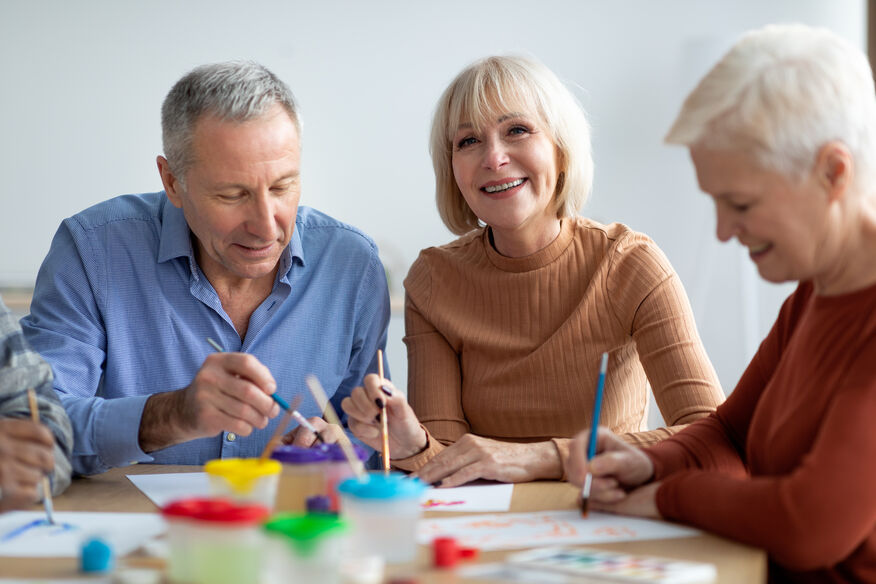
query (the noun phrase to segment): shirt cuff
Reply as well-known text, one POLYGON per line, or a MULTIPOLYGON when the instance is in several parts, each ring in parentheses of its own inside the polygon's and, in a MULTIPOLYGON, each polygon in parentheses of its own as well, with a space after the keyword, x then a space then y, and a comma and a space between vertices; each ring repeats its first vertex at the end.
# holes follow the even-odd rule
POLYGON ((400 459, 394 459, 391 461, 393 467, 409 472, 415 472, 424 466, 441 451, 446 447, 433 438, 425 427, 421 423, 420 427, 425 431, 427 442, 425 448, 421 451, 409 457, 400 459))
POLYGON ((142 451, 139 444, 139 429, 145 404, 150 396, 146 395, 110 399, 106 399, 101 403, 100 412, 96 418, 96 429, 94 436, 96 442, 98 458, 102 464, 110 468, 144 462, 154 461, 153 457, 142 451))

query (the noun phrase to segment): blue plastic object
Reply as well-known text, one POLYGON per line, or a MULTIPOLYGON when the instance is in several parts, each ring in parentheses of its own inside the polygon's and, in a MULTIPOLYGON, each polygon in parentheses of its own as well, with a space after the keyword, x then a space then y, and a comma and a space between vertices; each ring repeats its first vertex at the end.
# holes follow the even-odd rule
POLYGON ((97 537, 92 537, 84 542, 81 548, 80 559, 80 568, 82 573, 104 573, 110 571, 113 566, 113 552, 111 547, 104 539, 97 537))
POLYGON ((369 473, 366 479, 362 480, 351 478, 344 481, 338 486, 338 491, 361 499, 399 499, 419 497, 426 489, 426 485, 416 478, 409 478, 405 475, 397 473, 386 474, 380 473, 369 473))

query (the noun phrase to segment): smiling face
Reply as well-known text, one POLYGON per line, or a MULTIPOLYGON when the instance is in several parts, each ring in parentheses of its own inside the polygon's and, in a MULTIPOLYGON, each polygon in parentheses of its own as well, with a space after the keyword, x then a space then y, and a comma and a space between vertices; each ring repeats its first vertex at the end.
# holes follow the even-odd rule
POLYGON ((830 228, 831 206, 830 194, 819 177, 818 166, 799 181, 793 181, 779 173, 764 169, 753 162, 752 156, 744 152, 710 150, 699 146, 693 146, 690 151, 701 190, 713 197, 717 218, 717 238, 723 242, 735 238, 749 250, 749 255, 763 278, 771 282, 817 279, 830 272, 837 241, 830 228))
POLYGON ((300 195, 300 152, 298 132, 287 112, 278 104, 261 116, 245 122, 226 121, 213 117, 205 117, 196 123, 193 138, 194 162, 187 172, 184 185, 173 176, 165 159, 159 157, 159 167, 169 200, 182 210, 195 239, 198 264, 215 287, 234 286, 244 280, 274 279, 280 255, 292 236, 300 195))
POLYGON ((542 248, 556 236, 559 222, 553 202, 558 176, 557 150, 546 127, 534 115, 518 112, 506 112, 483 122, 477 130, 471 123, 461 123, 452 139, 452 165, 455 181, 466 202, 478 218, 492 228, 495 245, 500 252, 514 247, 516 242, 542 240, 542 248))

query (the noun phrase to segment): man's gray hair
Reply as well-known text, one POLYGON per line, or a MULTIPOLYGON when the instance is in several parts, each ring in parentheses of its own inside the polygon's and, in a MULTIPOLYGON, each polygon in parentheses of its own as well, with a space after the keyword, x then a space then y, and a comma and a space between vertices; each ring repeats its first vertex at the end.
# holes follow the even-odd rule
POLYGON ((688 97, 666 138, 666 142, 690 146, 699 145, 714 149, 740 149, 750 151, 762 167, 779 172, 792 179, 799 179, 810 170, 821 147, 831 140, 841 141, 851 150, 856 166, 856 181, 859 187, 872 186, 876 169, 876 97, 871 68, 863 52, 829 30, 795 24, 789 25, 772 25, 746 34, 706 75, 688 97))
POLYGON ((275 104, 279 104, 287 111, 300 136, 301 126, 297 104, 290 88, 266 67, 251 61, 230 61, 199 66, 188 73, 173 86, 164 100, 162 108, 162 133, 164 154, 175 177, 184 183, 186 173, 194 161, 192 145, 195 124, 203 116, 214 116, 227 121, 244 122, 261 116, 275 104))

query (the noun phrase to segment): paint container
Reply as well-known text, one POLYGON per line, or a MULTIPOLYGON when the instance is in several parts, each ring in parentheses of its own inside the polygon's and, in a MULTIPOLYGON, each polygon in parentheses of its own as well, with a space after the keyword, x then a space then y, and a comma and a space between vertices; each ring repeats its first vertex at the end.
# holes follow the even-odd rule
POLYGON ((211 496, 218 497, 226 497, 242 503, 256 503, 273 510, 277 492, 279 478, 282 467, 278 462, 272 460, 255 458, 248 459, 231 458, 212 460, 207 462, 204 468, 209 478, 211 496))
POLYGON ((343 481, 338 488, 341 499, 341 515, 351 523, 351 554, 361 557, 379 556, 389 563, 410 562, 415 559, 417 549, 416 536, 416 525, 421 513, 420 498, 426 487, 421 481, 398 474, 369 473, 364 480, 353 478, 343 481))
POLYGON ((177 501, 164 507, 162 513, 168 524, 167 539, 170 552, 168 560, 168 580, 173 583, 200 584, 260 584, 264 549, 264 537, 261 530, 261 523, 269 516, 269 511, 264 505, 238 503, 228 499, 210 498, 194 498, 177 501))
POLYGON ((328 515, 281 514, 274 517, 264 525, 264 532, 268 538, 265 584, 285 584, 292 581, 306 583, 339 584, 341 580, 339 559, 345 555, 345 534, 348 525, 344 520, 328 515))
MULTIPOLYGON (((323 444, 318 447, 321 451, 327 454, 329 460, 325 470, 326 489, 326 493, 330 499, 331 503, 330 509, 337 513, 340 509, 339 496, 337 490, 338 485, 345 480, 354 476, 354 473, 340 445, 336 443, 332 444, 323 444)), ((363 464, 368 460, 370 453, 364 448, 358 445, 353 445, 356 455, 363 464)))
POLYGON ((309 497, 326 494, 326 469, 329 458, 327 454, 318 448, 307 448, 288 445, 276 447, 270 457, 282 467, 276 504, 277 511, 296 512, 303 512, 305 508, 305 502, 309 497))

